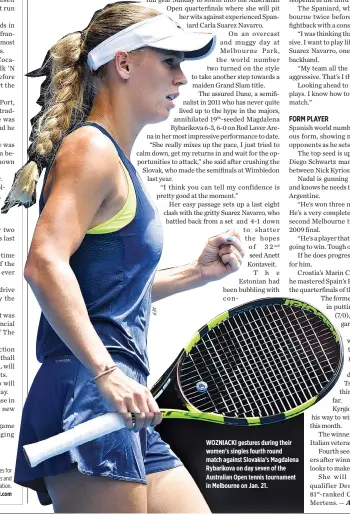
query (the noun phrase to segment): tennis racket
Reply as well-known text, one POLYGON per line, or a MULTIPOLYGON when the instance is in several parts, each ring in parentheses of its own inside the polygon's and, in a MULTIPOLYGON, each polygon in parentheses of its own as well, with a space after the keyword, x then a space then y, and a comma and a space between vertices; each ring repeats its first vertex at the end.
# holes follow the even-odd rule
MULTIPOLYGON (((340 336, 327 317, 314 307, 302 301, 282 298, 269 298, 250 302, 222 313, 200 329, 169 368, 152 388, 152 393, 160 406, 164 419, 179 418, 205 421, 238 426, 253 426, 277 422, 296 416, 321 399, 333 386, 341 372, 343 361, 343 349, 340 336)), ((108 413, 44 441, 25 446, 24 451, 30 465, 34 466, 46 459, 64 452, 74 447, 123 427, 122 417, 116 413, 108 413)))

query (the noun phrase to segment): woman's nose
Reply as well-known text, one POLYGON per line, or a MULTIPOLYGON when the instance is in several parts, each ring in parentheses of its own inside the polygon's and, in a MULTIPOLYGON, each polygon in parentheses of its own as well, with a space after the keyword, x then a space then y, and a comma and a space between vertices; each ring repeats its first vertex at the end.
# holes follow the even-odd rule
POLYGON ((175 75, 174 80, 174 84, 179 86, 181 85, 185 85, 189 82, 188 81, 180 66, 179 65, 177 73, 175 75))

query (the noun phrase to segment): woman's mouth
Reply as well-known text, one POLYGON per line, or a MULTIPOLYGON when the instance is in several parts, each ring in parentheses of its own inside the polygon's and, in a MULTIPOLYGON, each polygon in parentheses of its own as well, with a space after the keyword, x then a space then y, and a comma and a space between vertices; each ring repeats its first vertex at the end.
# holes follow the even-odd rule
POLYGON ((175 104, 173 102, 179 95, 179 93, 173 93, 175 94, 170 94, 166 96, 166 99, 170 102, 171 106, 171 107, 175 107, 175 104))
POLYGON ((166 98, 172 101, 176 99, 179 95, 179 93, 176 93, 172 94, 167 95, 167 97, 166 98))

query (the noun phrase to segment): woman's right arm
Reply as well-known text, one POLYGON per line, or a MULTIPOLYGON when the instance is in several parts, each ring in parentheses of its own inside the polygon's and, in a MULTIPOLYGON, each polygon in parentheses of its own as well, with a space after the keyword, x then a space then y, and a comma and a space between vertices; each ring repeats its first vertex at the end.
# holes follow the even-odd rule
MULTIPOLYGON (((78 132, 70 134, 69 141, 64 141, 56 157, 53 182, 50 193, 35 230, 24 273, 25 278, 33 291, 47 320, 58 335, 67 346, 90 371, 94 377, 114 363, 91 323, 77 280, 69 264, 70 257, 79 246, 102 203, 111 194, 118 167, 118 160, 109 141, 104 137, 78 132)), ((132 429, 131 412, 139 409, 142 414, 136 416, 136 429, 160 422, 161 418, 158 407, 149 390, 128 377, 118 369, 99 378, 96 383, 101 393, 116 410, 123 413, 128 427, 132 429)))

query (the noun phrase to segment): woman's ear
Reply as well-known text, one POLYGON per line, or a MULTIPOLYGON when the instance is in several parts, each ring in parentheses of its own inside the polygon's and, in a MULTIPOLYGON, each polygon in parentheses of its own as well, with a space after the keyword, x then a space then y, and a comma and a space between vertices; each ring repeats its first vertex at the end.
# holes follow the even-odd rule
POLYGON ((128 52, 122 50, 118 50, 116 54, 113 61, 115 69, 115 70, 120 77, 124 80, 128 80, 130 76, 130 63, 131 57, 128 53, 128 52))

